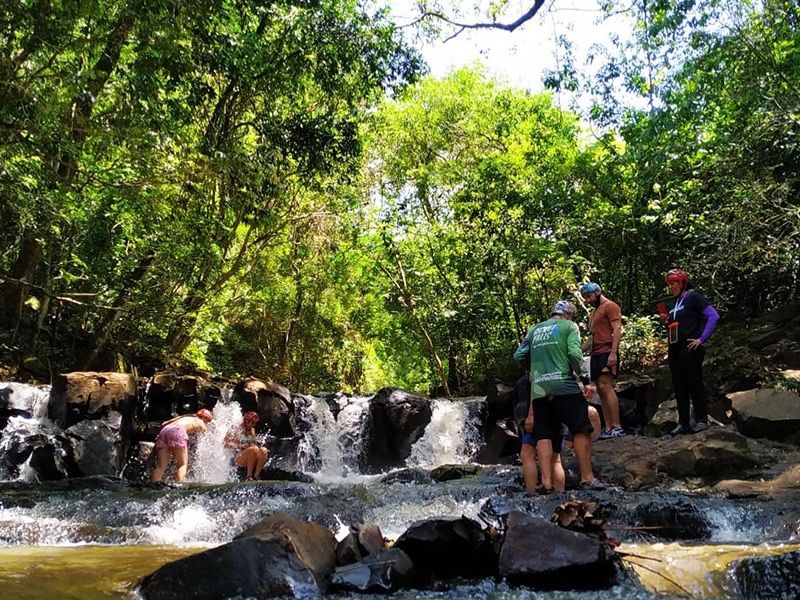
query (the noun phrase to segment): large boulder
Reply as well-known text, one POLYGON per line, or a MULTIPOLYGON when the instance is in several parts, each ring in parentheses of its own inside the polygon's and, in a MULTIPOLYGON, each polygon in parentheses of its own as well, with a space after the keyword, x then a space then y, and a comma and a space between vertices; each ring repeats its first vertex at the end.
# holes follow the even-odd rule
POLYGON ((565 529, 542 519, 513 509, 508 516, 506 535, 499 556, 498 574, 513 584, 546 590, 607 589, 617 583, 619 556, 606 542, 596 537, 565 529))
MULTIPOLYGON (((710 478, 712 484, 725 476, 744 474, 759 463, 751 448, 749 440, 729 427, 715 426, 704 432, 693 435, 655 438, 643 436, 630 436, 600 441, 592 445, 592 460, 595 471, 602 480, 620 485, 629 490, 642 490, 651 489, 661 484, 666 476, 681 479, 694 476, 710 478)), ((570 467, 573 459, 567 454, 564 467, 570 467)))
POLYGON ((256 429, 260 433, 266 431, 272 436, 280 438, 290 438, 296 436, 294 405, 289 390, 279 384, 254 378, 248 378, 234 387, 231 399, 240 405, 242 413, 253 411, 258 412, 260 419, 256 429))
POLYGON ((364 443, 360 460, 361 471, 365 473, 377 473, 405 466, 405 462, 411 454, 411 448, 422 436, 432 417, 431 399, 394 388, 383 388, 370 401, 364 432, 364 443))
POLYGON ((728 428, 713 427, 705 432, 689 436, 679 436, 665 441, 660 445, 659 460, 659 468, 670 476, 678 478, 693 476, 709 476, 718 477, 726 474, 743 472, 757 465, 758 461, 750 450, 746 438, 728 428))
POLYGON ((476 522, 465 517, 455 519, 451 518, 427 519, 413 523, 395 542, 393 546, 402 550, 410 557, 423 580, 430 582, 453 577, 480 578, 495 575, 497 559, 492 537, 476 522))
POLYGON ((122 373, 73 372, 58 375, 54 378, 48 406, 48 415, 51 420, 63 427, 69 427, 85 419, 104 419, 113 427, 128 432, 132 430, 132 421, 137 401, 137 384, 133 375, 122 373))
POLYGON ((332 532, 326 528, 316 523, 297 519, 285 513, 275 513, 244 531, 233 539, 237 540, 246 538, 271 539, 277 535, 286 537, 292 545, 297 555, 307 567, 312 574, 320 590, 326 591, 329 579, 336 566, 336 539, 332 532))
POLYGON ((154 423, 156 433, 160 423, 178 414, 194 413, 200 408, 207 408, 212 409, 221 396, 222 390, 217 384, 209 381, 205 378, 197 375, 180 374, 173 372, 160 372, 155 374, 146 386, 146 395, 143 414, 139 415, 140 420, 150 423, 154 423))
POLYGON ((67 429, 85 420, 102 420, 106 426, 94 426, 74 431, 75 435, 70 438, 72 447, 77 449, 85 468, 89 469, 90 474, 117 474, 121 472, 124 460, 133 441, 135 431, 134 422, 138 401, 138 388, 136 379, 130 374, 118 373, 75 372, 56 375, 51 391, 48 413, 52 421, 67 429), (106 456, 100 461, 108 464, 101 468, 96 460, 101 454, 106 456), (95 429, 90 433, 89 428, 95 429))
POLYGON ((233 541, 215 548, 168 563, 142 580, 138 591, 145 600, 173 600, 178 597, 195 600, 226 600, 230 598, 252 598, 291 597, 314 598, 322 596, 311 569, 306 565, 288 536, 277 532, 265 538, 250 537, 233 541))
POLYGON ((143 579, 139 589, 141 596, 147 600, 172 600, 177 596, 197 600, 220 600, 237 597, 269 598, 274 597, 319 597, 327 591, 335 565, 335 537, 330 531, 318 524, 299 520, 285 513, 276 513, 259 522, 235 537, 232 542, 167 564, 143 579))
POLYGON ((109 424, 101 420, 84 420, 65 430, 64 436, 70 445, 74 462, 81 476, 106 475, 116 476, 120 474, 123 468, 125 455, 121 453, 120 445, 116 434, 109 424))
POLYGON ((798 435, 800 431, 800 395, 794 392, 764 388, 732 393, 727 396, 730 400, 735 422, 738 430, 744 435, 751 437, 779 440, 798 435))

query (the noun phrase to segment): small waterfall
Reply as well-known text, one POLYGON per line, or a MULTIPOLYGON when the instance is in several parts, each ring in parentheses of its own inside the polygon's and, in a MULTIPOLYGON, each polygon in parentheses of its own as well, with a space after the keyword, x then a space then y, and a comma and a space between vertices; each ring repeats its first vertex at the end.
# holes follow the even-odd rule
MULTIPOLYGON (((341 482, 355 478, 375 478, 359 474, 358 464, 363 442, 363 433, 370 397, 354 397, 338 396, 330 400, 338 410, 332 410, 329 401, 316 397, 309 397, 309 404, 301 410, 300 418, 308 425, 298 449, 298 460, 301 470, 312 475, 320 482, 341 482)), ((466 401, 432 400, 432 417, 422 437, 414 445, 406 466, 429 469, 445 464, 467 464, 481 445, 479 420, 466 401)))
POLYGON ((412 447, 411 455, 407 461, 408 466, 430 469, 446 464, 461 464, 469 462, 479 447, 480 443, 479 423, 477 417, 471 416, 469 405, 463 401, 453 401, 435 398, 432 402, 433 410, 431 420, 423 435, 412 447))
POLYGON ((335 417, 327 401, 321 398, 312 397, 310 404, 303 412, 302 417, 310 426, 301 441, 298 450, 298 457, 301 470, 314 475, 318 481, 339 481, 358 475, 358 460, 361 449, 363 422, 369 406, 369 397, 355 397, 337 396, 332 401, 337 403, 338 412, 335 417))
POLYGON ((18 469, 11 472, 4 458, 15 453, 28 437, 39 435, 49 438, 56 432, 56 428, 47 417, 48 404, 50 395, 50 386, 38 387, 10 382, 11 383, 0 383, 0 396, 6 409, 10 414, 8 421, 0 433, 0 480, 17 479, 23 481, 35 481, 35 472, 29 466, 30 456, 18 469))
POLYGON ((216 404, 213 410, 214 418, 208 426, 208 431, 204 434, 198 434, 194 453, 189 465, 188 480, 213 484, 220 484, 236 480, 236 469, 232 462, 234 451, 225 448, 223 443, 225 436, 230 429, 242 424, 242 415, 240 407, 237 403, 225 403, 221 401, 216 404))

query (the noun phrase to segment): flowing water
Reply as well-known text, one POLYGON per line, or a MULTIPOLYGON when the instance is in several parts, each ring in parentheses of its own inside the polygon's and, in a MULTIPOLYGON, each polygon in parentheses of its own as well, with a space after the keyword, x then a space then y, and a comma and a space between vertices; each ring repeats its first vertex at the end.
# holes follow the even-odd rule
MULTIPOLYGON (((314 482, 237 482, 229 452, 221 446, 226 430, 242 421, 238 406, 221 402, 214 409, 215 418, 209 432, 198 445, 186 485, 133 485, 107 477, 79 482, 76 487, 28 483, 30 471, 1 474, 7 480, 0 489, 0 600, 102 599, 135 600, 135 584, 139 579, 167 562, 227 542, 244 529, 275 512, 283 511, 319 522, 343 538, 350 523, 365 522, 379 526, 385 537, 395 539, 414 521, 430 517, 466 517, 485 522, 493 517, 487 505, 504 503, 548 517, 554 503, 539 505, 519 489, 519 467, 495 467, 487 478, 478 482, 404 483, 358 473, 359 441, 369 398, 339 398, 335 419, 327 402, 312 397, 302 414, 307 426, 297 459, 314 482)), ((646 588, 628 582, 603 592, 536 592, 489 580, 461 583, 433 591, 401 591, 391 597, 395 599, 487 600, 570 599, 690 597, 741 599, 727 571, 731 561, 744 556, 759 556, 800 549, 786 540, 763 542, 764 532, 755 525, 745 527, 748 511, 727 505, 714 512, 711 544, 646 543, 629 540, 619 548, 646 588)), ((471 419, 464 403, 436 399, 431 423, 413 449, 407 467, 428 470, 444 464, 466 463, 479 447, 479 424, 471 419)), ((44 417, 45 391, 32 418, 12 417, 0 440, 0 456, 12 449, 14 437, 25 431, 53 432, 54 428, 44 417)), ((334 600, 386 598, 378 595, 327 595, 334 600)))

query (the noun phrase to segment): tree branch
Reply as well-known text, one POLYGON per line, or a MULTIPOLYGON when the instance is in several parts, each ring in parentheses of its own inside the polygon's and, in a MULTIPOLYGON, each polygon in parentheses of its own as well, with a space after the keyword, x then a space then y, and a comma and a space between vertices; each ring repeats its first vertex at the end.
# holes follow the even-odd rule
POLYGON ((442 13, 434 11, 426 11, 422 13, 417 21, 418 22, 427 18, 436 18, 459 29, 444 41, 449 41, 468 29, 497 29, 512 32, 531 19, 537 14, 544 4, 546 0, 534 0, 533 5, 515 21, 511 23, 486 22, 470 23, 463 23, 452 20, 442 13))

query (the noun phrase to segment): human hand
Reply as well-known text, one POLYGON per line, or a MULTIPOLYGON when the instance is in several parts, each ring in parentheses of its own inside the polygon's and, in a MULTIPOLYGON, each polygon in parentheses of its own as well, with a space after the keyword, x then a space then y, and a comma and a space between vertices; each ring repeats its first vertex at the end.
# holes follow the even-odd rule
POLYGON ((593 385, 589 384, 588 384, 584 386, 583 390, 583 394, 585 398, 587 401, 594 397, 595 393, 595 389, 593 385))
POLYGON ((612 352, 609 356, 607 361, 607 365, 612 367, 616 365, 618 361, 618 357, 616 352, 612 352))
POLYGON ((689 339, 688 342, 687 347, 689 350, 693 350, 701 346, 703 346, 703 343, 698 339, 689 339))
POLYGON ((665 325, 668 324, 669 318, 668 314, 660 314, 659 317, 660 322, 665 325))
POLYGON ((534 421, 533 416, 529 415, 525 420, 524 424, 524 428, 525 432, 529 433, 533 433, 533 429, 534 421))

